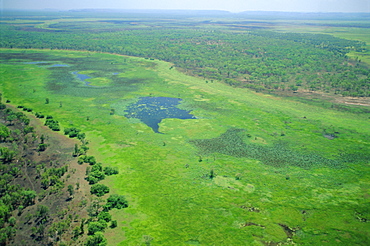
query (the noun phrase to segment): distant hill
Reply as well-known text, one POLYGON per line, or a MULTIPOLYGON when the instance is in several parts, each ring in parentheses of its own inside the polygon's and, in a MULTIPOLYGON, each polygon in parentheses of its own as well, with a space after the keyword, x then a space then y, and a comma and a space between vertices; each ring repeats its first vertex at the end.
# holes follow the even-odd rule
POLYGON ((75 10, 70 10, 67 12, 77 12, 98 13, 127 13, 148 14, 162 14, 193 15, 227 15, 231 14, 231 12, 220 10, 166 10, 144 9, 73 9, 75 10))

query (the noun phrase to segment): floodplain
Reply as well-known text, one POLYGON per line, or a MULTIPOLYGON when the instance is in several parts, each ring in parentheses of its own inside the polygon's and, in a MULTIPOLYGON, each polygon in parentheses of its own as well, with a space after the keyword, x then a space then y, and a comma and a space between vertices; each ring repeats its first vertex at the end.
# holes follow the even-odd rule
MULTIPOLYGON (((109 245, 351 245, 368 245, 370 241, 370 130, 369 123, 370 115, 365 95, 365 106, 340 103, 321 98, 317 88, 318 97, 299 100, 293 94, 286 96, 227 83, 227 79, 214 79, 186 74, 186 69, 181 65, 179 70, 170 58, 167 62, 155 58, 139 57, 82 50, 78 51, 66 50, 10 48, 4 47, 0 52, 1 92, 14 106, 21 105, 46 115, 51 115, 61 123, 62 129, 76 127, 85 133, 90 145, 89 153, 105 165, 119 169, 119 174, 107 177, 99 182, 110 187, 110 193, 126 196, 129 206, 122 210, 113 209, 111 213, 118 224, 117 228, 104 230, 109 245), (128 109, 143 106, 142 98, 172 98, 180 102, 175 106, 194 117, 175 117, 169 113, 156 121, 154 128, 141 117, 128 117, 128 109)), ((67 18, 62 20, 41 21, 34 27, 43 29, 56 28, 62 29, 71 24, 67 18)), ((173 110, 173 105, 164 104, 145 114, 155 114, 160 111, 173 110)), ((135 29, 148 28, 145 24, 122 21, 121 25, 135 25, 135 29)), ((72 31, 92 24, 90 19, 81 24, 73 24, 72 31)), ((121 24, 104 20, 98 28, 121 24)), ((366 71, 366 65, 358 64, 351 60, 352 64, 366 71)), ((361 93, 368 94, 368 84, 361 87, 361 93)), ((362 79, 370 74, 357 75, 362 79)), ((216 29, 224 29, 225 25, 219 25, 216 29)), ((335 95, 328 87, 332 99, 335 95)), ((292 83, 291 79, 280 83, 292 83)))

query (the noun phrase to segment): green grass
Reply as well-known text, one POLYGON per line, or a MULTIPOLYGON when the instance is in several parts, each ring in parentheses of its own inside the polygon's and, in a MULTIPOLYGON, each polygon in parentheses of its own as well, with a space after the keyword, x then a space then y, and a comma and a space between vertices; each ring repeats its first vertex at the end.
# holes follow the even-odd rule
POLYGON ((119 227, 106 233, 110 245, 143 245, 152 237, 151 245, 260 245, 269 241, 287 243, 287 235, 281 224, 297 230, 292 240, 300 245, 369 245, 370 225, 357 219, 356 212, 369 219, 370 185, 369 164, 370 143, 369 114, 344 112, 262 94, 254 93, 246 89, 236 89, 217 82, 207 83, 201 79, 187 76, 173 69, 169 63, 128 57, 82 52, 1 50, 1 57, 6 57, 10 54, 24 53, 15 59, 1 62, 0 72, 2 76, 1 90, 4 98, 9 99, 13 105, 23 105, 46 115, 50 114, 65 127, 75 126, 85 132, 90 142, 90 154, 96 156, 99 161, 119 169, 120 174, 107 178, 103 183, 109 185, 111 192, 126 195, 131 206, 121 211, 113 210, 113 219, 117 219, 119 227), (126 106, 143 96, 179 97, 183 99, 183 107, 190 110, 198 119, 164 119, 160 124, 160 131, 165 134, 156 134, 147 126, 139 121, 129 120, 120 115, 126 106), (94 77, 99 88, 90 88, 82 85, 71 75, 69 71, 88 71, 94 77), (59 68, 48 68, 34 64, 22 63, 36 58, 43 61, 66 63, 74 66, 59 68), (266 151, 267 155, 236 155, 232 153, 238 143, 243 149, 253 148, 266 151), (298 163, 297 159, 306 157, 321 162, 306 169, 290 163, 298 163), (215 146, 224 144, 227 148, 208 150, 198 146, 196 142, 212 142, 215 146), (269 165, 268 161, 273 155, 284 160, 284 166, 269 165), (339 161, 342 168, 334 168, 322 162, 339 161), (243 129, 225 140, 231 129, 243 129), (324 134, 334 134, 339 137, 332 140, 325 138, 324 134), (116 109, 117 115, 109 115, 111 107, 116 109), (215 179, 209 179, 211 169, 216 175, 215 179), (45 105, 45 98, 50 98, 50 103, 45 105), (278 149, 279 143, 286 147, 278 149))

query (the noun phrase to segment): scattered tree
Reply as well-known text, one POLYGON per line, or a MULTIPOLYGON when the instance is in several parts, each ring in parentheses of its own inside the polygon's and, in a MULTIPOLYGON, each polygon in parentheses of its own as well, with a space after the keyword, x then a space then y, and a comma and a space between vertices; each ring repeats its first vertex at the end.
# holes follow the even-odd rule
POLYGON ((107 200, 107 202, 105 206, 104 207, 104 211, 107 211, 114 208, 120 209, 128 207, 128 203, 126 199, 123 195, 113 194, 114 195, 110 195, 110 196, 107 200))
POLYGON ((104 194, 109 193, 109 187, 105 185, 101 184, 95 184, 91 186, 91 188, 90 193, 93 194, 97 195, 99 197, 103 196, 104 194))
POLYGON ((93 235, 88 237, 86 242, 85 245, 86 246, 105 246, 107 245, 107 241, 102 233, 98 232, 93 235))

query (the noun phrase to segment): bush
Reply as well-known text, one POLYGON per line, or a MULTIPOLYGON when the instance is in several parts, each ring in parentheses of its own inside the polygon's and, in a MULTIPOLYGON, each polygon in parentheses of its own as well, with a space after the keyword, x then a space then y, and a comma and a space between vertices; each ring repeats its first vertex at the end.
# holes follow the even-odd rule
POLYGON ((78 133, 77 136, 78 139, 81 140, 85 139, 86 136, 85 133, 78 133))
POLYGON ((128 203, 125 197, 122 195, 112 194, 114 195, 110 195, 110 196, 107 200, 107 202, 105 206, 104 205, 104 210, 107 211, 111 209, 115 208, 119 209, 128 207, 128 203))
POLYGON ((111 223, 110 228, 112 228, 112 229, 117 227, 117 220, 112 220, 111 223))
POLYGON ((77 136, 78 136, 78 135, 80 131, 79 129, 73 127, 71 128, 65 128, 64 130, 64 134, 70 136, 68 137, 73 138, 77 136))
POLYGON ((92 176, 89 175, 86 179, 89 183, 91 186, 91 184, 95 184, 99 182, 99 181, 96 177, 92 176))
POLYGON ((38 148, 36 149, 39 151, 45 151, 47 147, 47 144, 39 144, 38 148))
POLYGON ((97 171, 102 172, 103 168, 102 169, 102 164, 100 163, 96 163, 98 164, 93 165, 91 169, 92 172, 97 171))
POLYGON ((109 193, 109 187, 105 186, 107 185, 99 184, 95 184, 91 186, 90 193, 93 194, 97 195, 99 197, 103 196, 104 194, 109 193))
POLYGON ((107 245, 107 241, 102 233, 99 232, 92 236, 89 236, 85 244, 85 246, 105 246, 107 245))
POLYGON ((92 165, 96 164, 96 160, 94 156, 86 156, 85 159, 85 163, 90 163, 88 164, 92 165))
POLYGON ((117 169, 118 168, 104 167, 104 170, 103 168, 105 175, 111 176, 109 175, 114 175, 119 173, 117 169))
POLYGON ((47 126, 52 130, 55 131, 60 131, 60 129, 59 122, 55 120, 48 118, 50 116, 48 116, 46 121, 45 124, 47 126))
MULTIPOLYGON (((91 156, 81 155, 78 160, 79 165, 80 164, 85 163, 89 163, 90 165, 94 165, 96 164, 96 160, 94 156, 91 156)), ((82 145, 81 148, 83 147, 82 145)))
POLYGON ((83 164, 85 159, 85 156, 79 156, 78 160, 78 164, 83 164))
POLYGON ((26 126, 23 131, 25 133, 23 134, 27 134, 30 133, 34 131, 34 127, 28 126, 26 126))
POLYGON ((111 214, 110 216, 109 212, 105 212, 103 211, 99 213, 98 216, 98 220, 102 220, 107 222, 111 221, 111 214))
POLYGON ((90 222, 88 226, 88 235, 93 235, 97 232, 99 232, 104 231, 105 227, 102 223, 98 222, 90 222))
POLYGON ((44 118, 45 116, 41 113, 36 112, 35 114, 36 118, 44 118))

